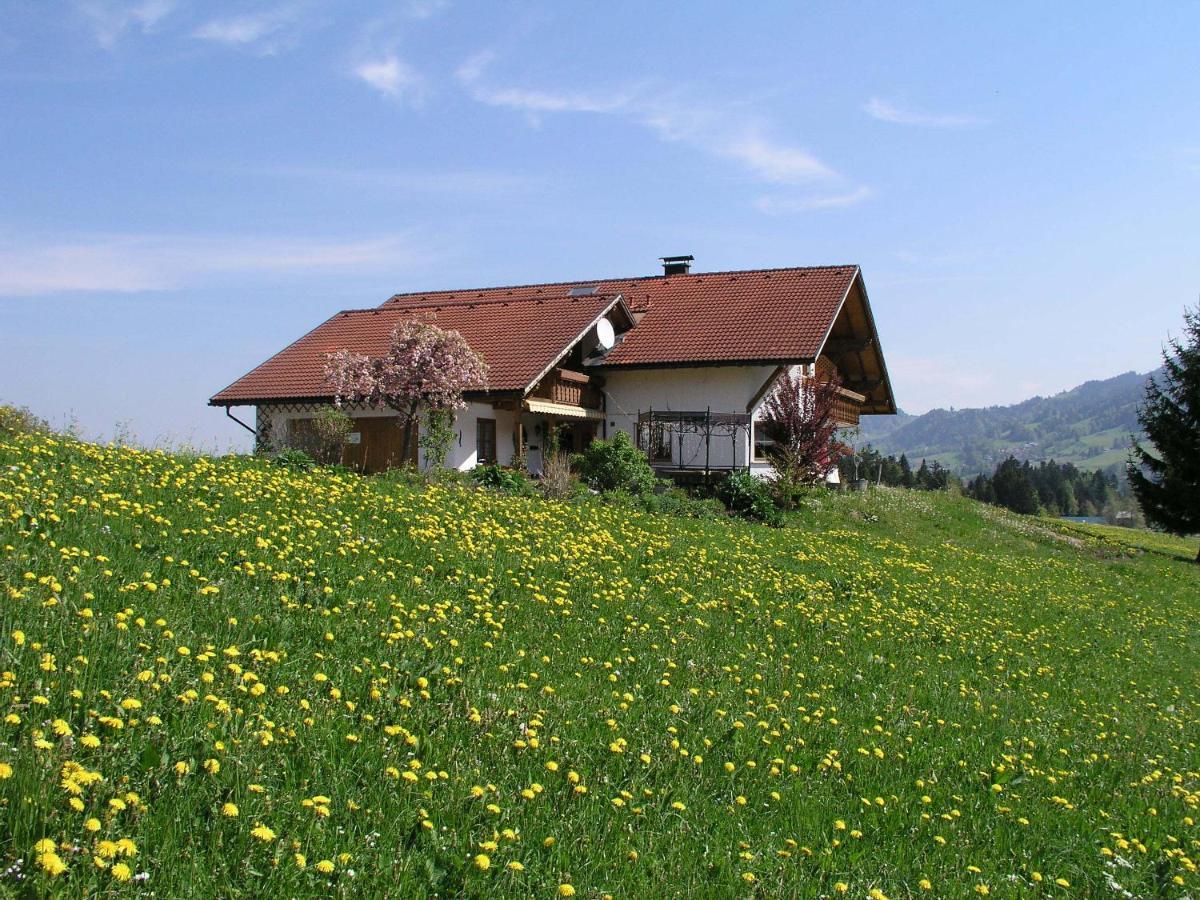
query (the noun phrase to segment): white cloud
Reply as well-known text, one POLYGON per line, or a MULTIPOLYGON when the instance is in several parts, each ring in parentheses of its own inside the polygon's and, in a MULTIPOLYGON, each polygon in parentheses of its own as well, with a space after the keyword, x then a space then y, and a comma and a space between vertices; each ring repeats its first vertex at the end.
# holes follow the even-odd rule
POLYGON ((722 154, 739 161, 766 181, 784 184, 794 184, 827 179, 836 174, 812 155, 801 148, 784 145, 771 141, 755 131, 750 131, 730 142, 721 150, 722 154))
POLYGON ((135 292, 177 289, 208 277, 228 273, 278 273, 349 269, 383 265, 404 266, 415 264, 422 256, 409 236, 401 234, 354 241, 296 238, 265 238, 236 236, 124 235, 96 235, 43 243, 0 239, 0 296, 26 296, 70 292, 135 292))
POLYGON ((851 207, 860 203, 871 197, 873 193, 868 186, 864 185, 844 193, 811 195, 798 197, 762 196, 757 199, 755 205, 762 212, 769 214, 784 214, 851 207))
POLYGON ((253 13, 213 19, 196 28, 192 33, 193 38, 222 44, 231 47, 250 50, 264 56, 274 55, 297 45, 303 28, 303 10, 297 5, 286 5, 264 10, 253 13))
POLYGON ((138 28, 144 33, 151 33, 162 19, 170 14, 176 6, 175 0, 139 0, 135 2, 117 2, 113 0, 79 0, 77 7, 81 14, 90 22, 99 45, 107 49, 113 49, 129 28, 138 28))
POLYGON ((591 94, 580 92, 563 92, 495 86, 484 83, 483 76, 495 57, 491 52, 483 52, 468 58, 456 71, 456 78, 467 88, 474 99, 484 104, 532 114, 565 112, 572 113, 633 113, 635 109, 635 96, 631 92, 621 91, 604 94, 591 94))
POLYGON ((535 119, 543 114, 580 113, 622 116, 667 141, 685 143, 711 155, 734 161, 758 180, 779 185, 795 185, 838 180, 837 173, 804 148, 771 138, 761 123, 730 115, 727 111, 686 101, 643 85, 600 91, 549 90, 495 85, 484 77, 495 58, 491 52, 483 52, 466 59, 456 72, 456 78, 477 102, 521 112, 535 119))
POLYGON ((887 123, 940 128, 959 128, 986 124, 986 120, 976 116, 949 114, 931 114, 902 108, 875 96, 863 106, 863 110, 871 117, 887 123))
POLYGON ((405 99, 417 106, 424 99, 425 85, 423 77, 413 68, 393 54, 384 57, 359 63, 353 70, 353 74, 384 95, 396 99, 405 99))

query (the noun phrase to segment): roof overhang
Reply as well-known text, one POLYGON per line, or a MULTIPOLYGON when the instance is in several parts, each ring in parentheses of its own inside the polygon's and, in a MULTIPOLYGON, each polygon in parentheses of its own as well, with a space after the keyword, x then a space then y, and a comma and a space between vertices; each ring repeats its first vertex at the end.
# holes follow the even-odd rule
MULTIPOLYGON (((253 398, 242 398, 231 400, 217 400, 215 396, 207 401, 207 405, 214 407, 268 406, 289 404, 296 405, 321 405, 332 404, 336 398, 331 394, 322 396, 284 396, 253 398)), ((472 390, 463 393, 463 398, 468 401, 486 401, 516 398, 524 395, 521 390, 472 390)), ((354 409, 363 404, 346 404, 354 409)))
POLYGON ((531 392, 586 335, 602 319, 615 310, 619 312, 627 321, 632 328, 634 321, 633 317, 621 294, 616 294, 612 301, 608 304, 585 326, 576 337, 567 344, 537 375, 524 389, 523 394, 531 392))
POLYGON ((833 329, 847 302, 856 284, 861 292, 863 312, 869 332, 872 350, 876 358, 880 373, 880 379, 884 392, 886 406, 883 410, 878 409, 864 410, 863 414, 872 415, 877 414, 894 415, 897 411, 895 400, 880 343, 861 269, 855 266, 855 274, 849 283, 822 339, 817 355, 819 357, 824 352, 833 329))

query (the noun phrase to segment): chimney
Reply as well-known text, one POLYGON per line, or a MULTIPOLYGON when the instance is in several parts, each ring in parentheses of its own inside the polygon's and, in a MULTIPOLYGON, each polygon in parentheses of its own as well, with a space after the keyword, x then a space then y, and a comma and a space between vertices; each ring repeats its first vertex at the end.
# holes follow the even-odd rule
POLYGON ((680 256, 666 256, 660 258, 663 264, 663 275, 668 276, 679 274, 688 274, 694 257, 691 255, 684 255, 680 256))

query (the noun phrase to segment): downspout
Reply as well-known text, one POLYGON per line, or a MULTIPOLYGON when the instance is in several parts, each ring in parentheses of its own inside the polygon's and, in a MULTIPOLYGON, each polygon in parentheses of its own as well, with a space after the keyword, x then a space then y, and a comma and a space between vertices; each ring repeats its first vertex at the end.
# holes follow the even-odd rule
POLYGON ((246 424, 231 413, 231 406, 227 405, 224 408, 227 417, 257 437, 257 433, 256 429, 246 424))

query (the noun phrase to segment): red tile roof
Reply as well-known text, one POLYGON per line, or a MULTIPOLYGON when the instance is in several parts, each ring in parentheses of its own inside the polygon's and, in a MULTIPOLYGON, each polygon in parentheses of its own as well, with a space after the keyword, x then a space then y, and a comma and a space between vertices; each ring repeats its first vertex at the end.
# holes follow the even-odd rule
POLYGON ((426 318, 443 329, 459 331, 471 346, 489 365, 488 390, 522 392, 588 329, 589 325, 617 301, 617 296, 605 292, 571 298, 565 290, 536 296, 471 298, 447 302, 411 299, 403 303, 387 302, 380 308, 340 312, 214 396, 209 403, 219 405, 276 399, 317 399, 331 396, 324 378, 325 353, 345 348, 377 357, 385 352, 392 329, 401 321, 426 318))
POLYGON ((459 331, 490 365, 490 390, 523 390, 572 343, 617 295, 641 318, 603 362, 606 367, 709 364, 802 362, 815 360, 859 269, 855 265, 686 274, 402 294, 391 297, 376 309, 341 312, 212 398, 213 405, 279 398, 315 398, 329 396, 323 381, 323 353, 343 347, 378 356, 396 322, 434 310, 438 326, 459 331), (596 294, 571 297, 572 289, 596 288, 596 294))

